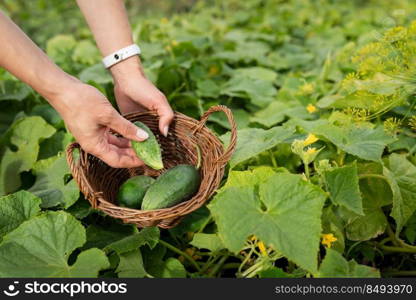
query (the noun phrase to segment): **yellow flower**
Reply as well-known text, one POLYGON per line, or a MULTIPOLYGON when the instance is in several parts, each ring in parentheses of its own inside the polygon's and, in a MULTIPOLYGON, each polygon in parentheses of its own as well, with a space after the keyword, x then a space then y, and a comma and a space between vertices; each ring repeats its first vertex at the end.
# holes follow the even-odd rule
POLYGON ((266 248, 263 242, 259 241, 257 244, 258 247, 263 256, 267 256, 268 255, 266 249, 266 248))
POLYGON ((313 147, 311 147, 307 149, 306 154, 310 154, 308 155, 315 154, 317 151, 317 149, 313 147))
POLYGON ((333 243, 338 240, 337 239, 332 233, 328 233, 330 234, 322 234, 322 239, 321 244, 327 246, 329 248, 331 248, 332 244, 333 243))
POLYGON ((314 134, 309 134, 305 140, 304 141, 304 146, 307 146, 312 144, 319 140, 314 134))
POLYGON ((162 18, 161 20, 161 24, 167 24, 169 22, 167 18, 162 18))
POLYGON ((172 47, 169 45, 168 44, 165 48, 165 50, 170 51, 172 50, 172 47))
POLYGON ((317 111, 316 105, 315 107, 313 104, 308 104, 308 107, 307 105, 306 109, 309 113, 313 113, 317 111))
POLYGON ((178 42, 175 40, 172 40, 171 44, 174 48, 175 47, 178 45, 178 42))

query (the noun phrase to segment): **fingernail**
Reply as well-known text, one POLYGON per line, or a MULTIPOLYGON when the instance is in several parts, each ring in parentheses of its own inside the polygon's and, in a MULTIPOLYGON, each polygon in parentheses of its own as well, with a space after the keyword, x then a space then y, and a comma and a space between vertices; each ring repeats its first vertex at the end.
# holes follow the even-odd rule
POLYGON ((146 140, 149 136, 146 132, 140 129, 138 129, 136 134, 138 138, 142 140, 146 140))
POLYGON ((163 134, 166 138, 168 134, 168 126, 165 126, 163 129, 163 134))

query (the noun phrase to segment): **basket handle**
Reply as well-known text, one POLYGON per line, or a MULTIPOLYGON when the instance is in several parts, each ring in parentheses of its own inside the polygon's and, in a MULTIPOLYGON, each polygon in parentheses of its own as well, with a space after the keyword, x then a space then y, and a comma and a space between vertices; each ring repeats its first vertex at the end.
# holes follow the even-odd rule
POLYGON ((66 153, 66 158, 72 174, 74 178, 78 184, 81 191, 83 192, 87 199, 89 199, 93 208, 96 208, 98 203, 97 198, 98 195, 93 190, 86 179, 83 170, 85 165, 88 170, 87 156, 89 155, 85 152, 81 155, 81 147, 76 141, 67 146, 66 153), (80 156, 78 161, 75 160, 74 153, 76 149, 80 152, 80 156))
POLYGON ((221 111, 226 115, 231 127, 231 133, 230 142, 227 148, 217 160, 219 162, 225 164, 229 161, 235 149, 237 140, 237 127, 231 110, 227 107, 223 105, 218 105, 210 108, 203 114, 195 130, 195 131, 199 131, 205 124, 212 113, 221 111))

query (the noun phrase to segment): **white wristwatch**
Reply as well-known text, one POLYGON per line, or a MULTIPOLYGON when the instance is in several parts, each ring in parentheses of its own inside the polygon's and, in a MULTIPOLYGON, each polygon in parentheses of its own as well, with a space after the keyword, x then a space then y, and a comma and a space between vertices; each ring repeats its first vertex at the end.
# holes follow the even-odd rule
POLYGON ((116 51, 109 55, 103 58, 102 61, 104 65, 107 69, 116 64, 132 56, 141 54, 141 50, 139 46, 135 44, 128 46, 117 51, 116 51))

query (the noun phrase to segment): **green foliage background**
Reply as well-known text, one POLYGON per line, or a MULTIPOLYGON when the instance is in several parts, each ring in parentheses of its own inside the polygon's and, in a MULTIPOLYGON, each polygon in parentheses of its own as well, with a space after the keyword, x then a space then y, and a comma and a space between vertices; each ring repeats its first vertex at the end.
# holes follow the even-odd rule
MULTIPOLYGON (((0 69, 0 228, 0 276, 7 277, 327 277, 387 277, 416 275, 416 157, 414 94, 416 54, 416 6, 412 1, 263 0, 228 1, 174 1, 126 1, 136 40, 143 49, 143 63, 147 76, 165 93, 174 109, 197 119, 211 105, 222 104, 232 107, 238 126, 238 145, 221 186, 209 204, 186 217, 180 225, 170 230, 152 228, 140 229, 123 224, 92 209, 80 193, 70 174, 62 151, 73 139, 60 117, 40 96, 5 71, 0 69)), ((0 5, 48 54, 65 71, 98 88, 114 103, 112 79, 103 67, 91 35, 73 1, 21 1, 5 0, 0 5)), ((208 126, 227 144, 229 127, 223 115, 213 115, 208 126)))

